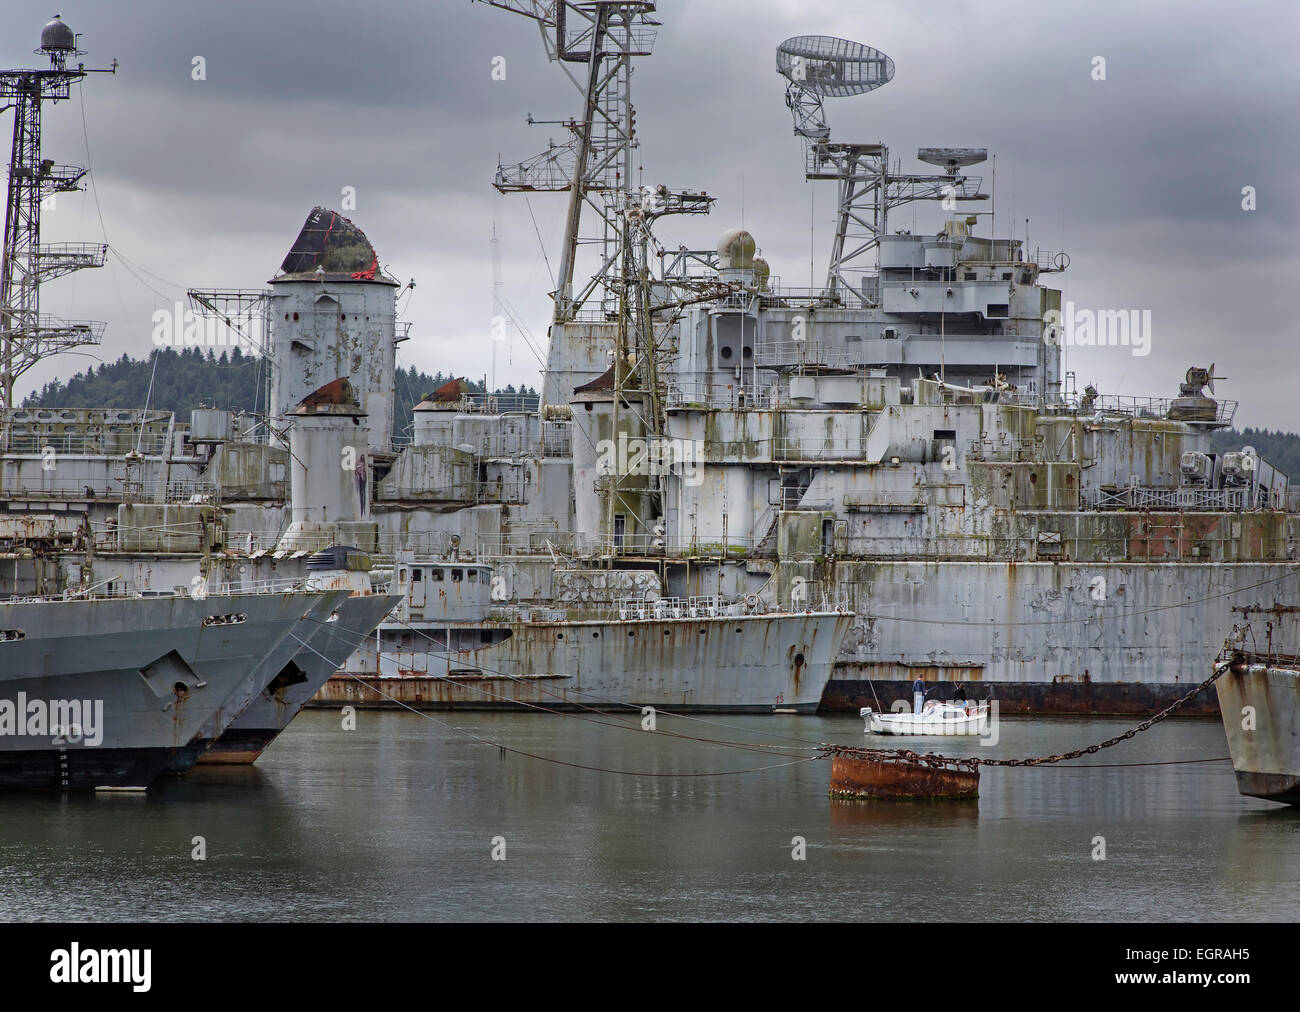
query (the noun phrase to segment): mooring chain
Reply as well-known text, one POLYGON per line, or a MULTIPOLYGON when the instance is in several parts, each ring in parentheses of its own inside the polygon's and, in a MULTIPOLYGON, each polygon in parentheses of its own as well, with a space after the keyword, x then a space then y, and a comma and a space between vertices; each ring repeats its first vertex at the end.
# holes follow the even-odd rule
POLYGON ((825 758, 835 756, 878 761, 899 761, 922 763, 930 767, 956 766, 971 769, 981 766, 1028 767, 1056 763, 1095 753, 1132 738, 1162 721, 1180 708, 1192 698, 1210 686, 1230 669, 1235 660, 1230 660, 1217 665, 1212 675, 1160 712, 1121 734, 1102 742, 1057 755, 1019 759, 1004 759, 969 757, 963 758, 949 757, 931 753, 922 754, 906 750, 868 749, 842 745, 823 745, 819 750, 825 758))

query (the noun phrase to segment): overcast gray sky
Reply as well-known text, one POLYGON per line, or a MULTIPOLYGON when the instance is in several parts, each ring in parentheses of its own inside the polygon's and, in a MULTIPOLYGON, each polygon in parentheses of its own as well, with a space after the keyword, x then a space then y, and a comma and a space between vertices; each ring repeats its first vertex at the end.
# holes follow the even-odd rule
MULTIPOLYGON (((1153 352, 1143 359, 1123 349, 1073 349, 1066 367, 1113 393, 1172 395, 1187 365, 1218 363, 1220 396, 1241 400, 1237 424, 1300 430, 1293 389, 1297 316, 1288 306, 1300 272, 1296 186, 1300 3, 1279 2, 918 2, 904 0, 661 0, 658 46, 634 77, 644 181, 705 189, 720 199, 711 218, 667 218, 659 232, 666 245, 705 246, 743 218, 776 273, 792 284, 808 284, 811 237, 819 284, 831 232, 832 184, 806 184, 774 60, 775 45, 793 34, 832 34, 875 46, 896 60, 896 79, 874 94, 827 103, 835 137, 884 141, 910 167, 919 146, 982 146, 997 157, 997 231, 1029 232, 1032 246, 1068 251, 1073 266, 1055 278, 1078 307, 1151 309, 1153 352), (1256 187, 1258 210, 1241 209, 1244 186, 1256 187), (1106 57, 1106 80, 1091 79, 1095 56, 1106 57)), ((551 285, 527 205, 490 188, 497 158, 515 162, 541 151, 560 128, 524 124, 525 114, 554 120, 578 113, 577 93, 546 56, 532 21, 467 0, 315 0, 311 3, 171 0, 102 1, 57 7, 82 40, 87 67, 122 62, 117 76, 94 75, 72 100, 46 109, 45 156, 92 167, 98 193, 63 196, 43 220, 43 241, 107 239, 121 254, 107 268, 62 278, 43 288, 44 311, 110 323, 100 358, 149 354, 151 314, 192 287, 259 287, 273 275, 312 205, 339 207, 343 186, 356 187, 357 208, 346 213, 371 239, 391 274, 418 282, 406 312, 414 338, 400 347, 400 364, 480 376, 491 370, 492 222, 501 236, 505 296, 539 344, 545 339, 551 285), (206 60, 206 80, 191 79, 195 56, 206 60), (491 79, 497 56, 506 58, 506 80, 491 79)), ((28 67, 53 1, 0 0, 0 65, 28 67)), ((497 381, 539 385, 535 353, 520 336, 497 351, 497 381)), ((555 266, 565 197, 533 196, 531 206, 555 266)), ((26 375, 20 394, 95 360, 62 355, 26 375)), ((920 204, 914 226, 933 232, 939 209, 920 204)), ((913 227, 909 208, 890 224, 913 227)))

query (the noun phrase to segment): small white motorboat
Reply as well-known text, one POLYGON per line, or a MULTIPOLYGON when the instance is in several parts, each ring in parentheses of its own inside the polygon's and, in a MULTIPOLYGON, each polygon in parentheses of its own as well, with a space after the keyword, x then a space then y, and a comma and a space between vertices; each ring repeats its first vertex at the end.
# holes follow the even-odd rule
POLYGON ((989 708, 988 703, 930 701, 926 702, 920 713, 904 712, 879 713, 868 707, 861 708, 860 714, 866 722, 865 733, 888 735, 954 735, 971 736, 988 734, 989 708))

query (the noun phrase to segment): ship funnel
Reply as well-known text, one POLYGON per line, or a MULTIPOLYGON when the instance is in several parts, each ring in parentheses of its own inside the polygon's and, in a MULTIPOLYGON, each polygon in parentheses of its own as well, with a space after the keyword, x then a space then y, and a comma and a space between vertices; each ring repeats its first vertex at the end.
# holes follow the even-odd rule
POLYGON ((295 551, 319 549, 336 543, 374 552, 378 526, 369 520, 372 474, 368 453, 367 418, 347 377, 326 384, 302 400, 290 415, 291 505, 292 522, 277 548, 295 551))

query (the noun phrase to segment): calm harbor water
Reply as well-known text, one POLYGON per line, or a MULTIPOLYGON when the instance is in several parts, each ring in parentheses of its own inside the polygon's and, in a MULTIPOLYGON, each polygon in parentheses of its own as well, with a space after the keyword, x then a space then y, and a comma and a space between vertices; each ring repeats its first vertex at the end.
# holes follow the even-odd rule
MULTIPOLYGON (((985 770, 979 802, 833 802, 827 798, 829 763, 820 760, 746 775, 689 777, 678 774, 737 770, 791 760, 555 715, 360 713, 355 731, 344 731, 335 712, 313 711, 302 715, 254 768, 202 769, 140 795, 0 795, 0 919, 5 920, 1157 920, 1294 920, 1300 918, 1300 812, 1237 795, 1229 763, 1127 768, 985 770), (571 763, 674 775, 652 778, 591 772, 499 752, 450 729, 448 724, 511 747, 571 763), (806 840, 806 860, 792 860, 793 837, 806 840), (191 859, 198 835, 205 839, 207 860, 191 859), (505 860, 493 860, 494 838, 504 838, 505 860), (1105 839, 1105 860, 1093 860, 1097 836, 1105 839)), ((979 748, 973 739, 932 740, 951 754, 1038 755, 1099 741, 1129 726, 1131 720, 1006 718, 995 748, 979 748)), ((728 727, 660 716, 659 728, 702 737, 793 745, 779 736, 860 744, 865 739, 857 717, 707 717, 728 727)), ((1078 762, 1133 763, 1227 755, 1218 720, 1169 720, 1135 739, 1078 762)), ((595 718, 637 724, 630 715, 595 718)))

